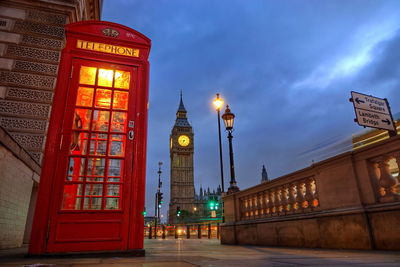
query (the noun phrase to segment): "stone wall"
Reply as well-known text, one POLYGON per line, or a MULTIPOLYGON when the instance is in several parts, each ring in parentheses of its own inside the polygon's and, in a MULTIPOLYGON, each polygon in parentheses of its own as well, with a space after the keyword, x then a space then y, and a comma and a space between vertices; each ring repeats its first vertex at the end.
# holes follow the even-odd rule
POLYGON ((32 159, 28 153, 17 144, 15 140, 0 127, 0 249, 18 247, 22 245, 29 206, 31 201, 31 194, 34 183, 37 183, 39 179, 40 169, 39 165, 32 159))
POLYGON ((75 1, 49 1, 39 0, 35 1, 13 0, 2 0, 0 4, 0 126, 6 129, 21 146, 40 164, 45 143, 48 121, 50 114, 53 95, 57 77, 61 51, 64 46, 64 25, 69 22, 79 21, 89 19, 99 19, 101 1, 97 0, 75 1))
POLYGON ((398 228, 400 221, 400 185, 399 176, 400 154, 400 135, 353 152, 348 152, 312 165, 307 168, 225 197, 224 196, 225 222, 221 230, 221 243, 226 244, 238 244, 326 248, 400 250, 400 232, 398 228))

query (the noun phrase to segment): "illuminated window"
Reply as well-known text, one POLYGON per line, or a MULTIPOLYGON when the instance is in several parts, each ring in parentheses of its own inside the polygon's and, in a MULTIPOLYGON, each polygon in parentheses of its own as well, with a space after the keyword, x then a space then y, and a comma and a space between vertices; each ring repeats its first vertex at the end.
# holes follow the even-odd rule
POLYGON ((90 125, 91 115, 91 110, 87 109, 82 109, 76 108, 78 109, 75 109, 74 119, 72 128, 78 130, 88 130, 90 125))
POLYGON ((91 67, 81 66, 80 73, 79 82, 80 84, 93 85, 95 84, 96 74, 97 68, 93 67, 91 67))
POLYGON ((125 112, 113 112, 112 114, 111 127, 111 131, 114 132, 125 132, 126 128, 127 117, 127 113, 125 112))
POLYGON ((114 87, 117 88, 125 89, 129 89, 130 79, 130 74, 129 72, 117 70, 116 72, 115 70, 115 83, 114 87))
POLYGON ((109 121, 110 113, 109 111, 105 111, 95 110, 94 113, 92 123, 92 130, 97 131, 108 131, 109 125, 109 121))
POLYGON ((96 92, 95 103, 95 107, 104 108, 110 108, 111 104, 111 97, 112 91, 107 89, 97 89, 96 92))
POLYGON ((76 104, 78 106, 90 107, 92 106, 94 90, 93 88, 82 87, 78 87, 78 92, 76 104))
POLYGON ((118 91, 114 91, 113 108, 114 109, 118 109, 127 110, 128 108, 128 92, 118 91))
POLYGON ((99 69, 98 80, 98 86, 111 87, 112 87, 113 80, 113 76, 114 72, 113 70, 105 69, 99 69))
POLYGON ((129 92, 122 89, 129 89, 130 81, 130 72, 110 69, 98 69, 94 67, 81 66, 73 119, 68 168, 65 178, 62 207, 63 210, 81 210, 120 209, 123 185, 125 146, 126 148, 127 121, 129 96, 129 92), (98 86, 109 88, 99 88, 98 86))

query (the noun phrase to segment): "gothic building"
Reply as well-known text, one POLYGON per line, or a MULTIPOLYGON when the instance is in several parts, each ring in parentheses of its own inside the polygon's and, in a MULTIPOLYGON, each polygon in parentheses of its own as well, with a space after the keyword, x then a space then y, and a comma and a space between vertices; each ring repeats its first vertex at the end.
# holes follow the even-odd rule
POLYGON ((262 170, 262 174, 261 183, 265 182, 269 182, 271 180, 269 180, 267 172, 265 167, 263 164, 262 170))
POLYGON ((210 187, 205 191, 201 186, 199 193, 196 195, 194 183, 194 135, 192 127, 188 121, 187 116, 187 112, 183 103, 181 93, 180 103, 176 115, 176 119, 170 135, 170 198, 168 223, 172 224, 197 222, 211 217, 221 217, 222 208, 221 199, 221 189, 219 186, 217 190, 210 191, 210 187), (210 210, 209 204, 216 205, 210 210), (179 217, 177 213, 178 209, 180 212, 179 217))
POLYGON ((206 191, 200 186, 199 194, 195 194, 195 201, 193 216, 193 221, 203 221, 212 218, 222 218, 222 191, 219 185, 217 189, 212 191, 208 187, 206 191))
POLYGON ((182 218, 185 217, 193 212, 195 195, 194 182, 193 153, 194 155, 194 134, 192 128, 187 119, 187 112, 184 106, 181 93, 180 103, 176 115, 176 120, 171 132, 170 139, 170 193, 169 216, 168 221, 170 224, 181 222, 182 218), (183 213, 181 218, 177 218, 177 210, 179 210, 183 213))

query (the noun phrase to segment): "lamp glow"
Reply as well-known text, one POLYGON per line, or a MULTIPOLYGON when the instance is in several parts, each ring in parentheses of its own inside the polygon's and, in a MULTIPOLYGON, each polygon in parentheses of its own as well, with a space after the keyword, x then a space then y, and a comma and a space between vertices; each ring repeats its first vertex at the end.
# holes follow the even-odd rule
POLYGON ((214 99, 213 103, 216 109, 216 110, 220 110, 220 109, 224 103, 223 99, 219 97, 219 94, 215 94, 218 96, 214 99))

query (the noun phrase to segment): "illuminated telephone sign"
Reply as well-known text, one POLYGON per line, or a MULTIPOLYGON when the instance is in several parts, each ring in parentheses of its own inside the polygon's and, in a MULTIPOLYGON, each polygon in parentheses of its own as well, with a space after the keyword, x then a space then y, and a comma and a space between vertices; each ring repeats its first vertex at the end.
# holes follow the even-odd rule
POLYGON ((30 254, 47 254, 63 252, 112 251, 132 251, 143 252, 143 215, 144 199, 148 89, 148 81, 150 40, 143 35, 124 26, 108 22, 88 21, 66 25, 66 46, 63 51, 50 121, 29 251, 30 254))

